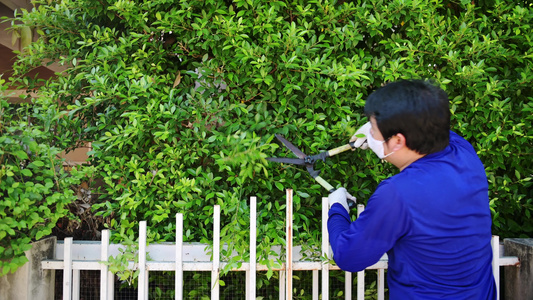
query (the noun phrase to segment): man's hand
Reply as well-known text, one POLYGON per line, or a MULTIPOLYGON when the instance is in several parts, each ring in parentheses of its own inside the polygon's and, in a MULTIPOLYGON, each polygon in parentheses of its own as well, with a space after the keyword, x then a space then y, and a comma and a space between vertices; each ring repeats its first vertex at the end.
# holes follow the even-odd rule
POLYGON ((330 194, 328 198, 329 204, 330 209, 332 205, 336 203, 340 203, 346 210, 349 214, 349 211, 348 200, 356 202, 356 197, 355 197, 348 193, 346 189, 342 187, 341 187, 330 194))
POLYGON ((354 142, 354 148, 351 150, 355 150, 355 148, 367 149, 368 145, 366 141, 367 139, 366 135, 367 136, 370 132, 371 125, 370 122, 367 122, 357 130, 353 136, 351 138, 349 143, 354 142))

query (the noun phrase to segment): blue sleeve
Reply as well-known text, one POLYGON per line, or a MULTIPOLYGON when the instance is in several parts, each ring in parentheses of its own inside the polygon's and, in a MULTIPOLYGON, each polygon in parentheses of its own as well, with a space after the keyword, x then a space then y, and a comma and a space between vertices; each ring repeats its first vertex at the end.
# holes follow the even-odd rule
POLYGON ((469 153, 477 158, 478 158, 476 151, 471 143, 469 142, 464 138, 456 133, 452 131, 450 131, 450 137, 449 142, 450 146, 455 147, 460 147, 464 149, 469 153))
POLYGON ((408 212, 397 190, 385 181, 378 186, 375 192, 370 198, 366 207, 355 222, 351 222, 345 209, 339 204, 334 204, 329 211, 328 226, 329 238, 333 253, 333 257, 336 263, 342 270, 354 272, 360 271, 376 263, 386 252, 392 248, 396 241, 409 231, 410 219, 408 212))

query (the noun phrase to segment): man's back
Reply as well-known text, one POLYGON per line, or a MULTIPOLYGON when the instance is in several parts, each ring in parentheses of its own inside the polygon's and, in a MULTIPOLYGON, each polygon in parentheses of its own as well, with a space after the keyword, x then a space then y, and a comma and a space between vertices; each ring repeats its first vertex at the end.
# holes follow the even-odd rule
POLYGON ((469 143, 454 133, 451 133, 449 146, 442 151, 428 155, 411 164, 399 174, 383 182, 387 185, 392 185, 384 190, 396 189, 399 200, 405 203, 405 209, 409 216, 405 234, 398 239, 392 249, 388 251, 389 261, 388 283, 391 293, 391 299, 428 299, 445 297, 449 299, 494 299, 495 290, 491 267, 492 255, 490 242, 491 238, 491 219, 489 206, 487 182, 483 166, 469 143))

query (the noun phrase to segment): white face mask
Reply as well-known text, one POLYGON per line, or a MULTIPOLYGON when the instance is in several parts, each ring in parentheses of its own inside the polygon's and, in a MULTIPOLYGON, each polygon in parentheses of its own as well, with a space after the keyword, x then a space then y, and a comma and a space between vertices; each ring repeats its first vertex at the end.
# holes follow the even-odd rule
POLYGON ((394 153, 394 151, 386 155, 384 153, 384 148, 383 143, 384 145, 385 141, 379 141, 373 138, 372 134, 370 133, 370 129, 369 127, 367 134, 366 134, 368 146, 380 159, 383 159, 389 156, 394 153))

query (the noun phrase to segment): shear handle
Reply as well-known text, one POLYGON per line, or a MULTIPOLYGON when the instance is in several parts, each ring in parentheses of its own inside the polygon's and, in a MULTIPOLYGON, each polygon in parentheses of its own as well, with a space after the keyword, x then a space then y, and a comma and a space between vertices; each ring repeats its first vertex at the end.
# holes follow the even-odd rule
MULTIPOLYGON (((329 183, 319 176, 318 176, 314 178, 319 184, 331 193, 335 191, 336 189, 332 187, 329 183)), ((347 201, 348 203, 349 208, 352 209, 355 207, 356 207, 356 203, 353 201, 347 201)))
POLYGON ((315 155, 307 156, 304 159, 305 163, 308 164, 314 164, 316 161, 321 160, 325 162, 326 157, 327 158, 355 148, 354 146, 354 142, 351 142, 351 143, 332 149, 315 155))

